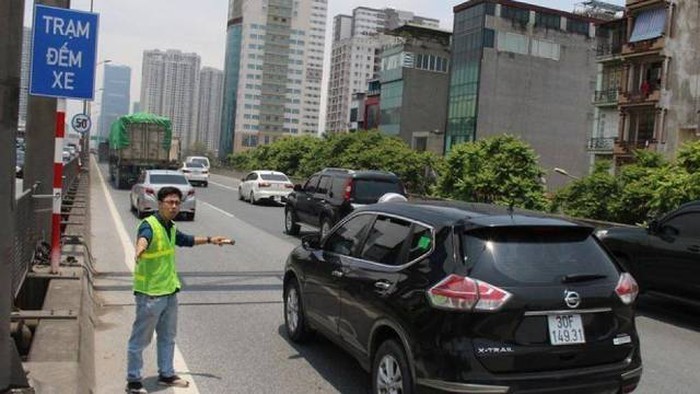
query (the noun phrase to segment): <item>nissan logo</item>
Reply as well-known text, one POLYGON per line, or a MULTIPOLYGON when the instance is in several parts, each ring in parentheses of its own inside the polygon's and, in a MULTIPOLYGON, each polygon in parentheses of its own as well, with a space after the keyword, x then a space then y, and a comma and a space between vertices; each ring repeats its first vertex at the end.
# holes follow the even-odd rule
POLYGON ((564 295, 564 300, 567 306, 571 308, 576 308, 580 305, 581 299, 578 293, 574 291, 571 291, 565 290, 564 295))

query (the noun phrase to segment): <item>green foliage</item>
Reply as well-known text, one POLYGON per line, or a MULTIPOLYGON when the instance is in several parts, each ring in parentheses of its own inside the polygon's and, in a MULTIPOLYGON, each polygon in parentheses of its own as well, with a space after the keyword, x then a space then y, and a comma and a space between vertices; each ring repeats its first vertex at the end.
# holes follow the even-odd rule
POLYGON ((441 157, 431 153, 414 151, 400 139, 383 135, 376 131, 362 131, 354 133, 330 134, 320 138, 309 136, 282 138, 269 145, 264 145, 247 152, 230 156, 229 163, 242 171, 262 168, 281 171, 290 176, 299 177, 306 177, 324 168, 331 167, 340 167, 361 170, 382 170, 394 172, 401 178, 409 192, 429 194, 435 178, 425 175, 431 173, 430 169, 440 168, 441 157))
POLYGON ((618 210, 617 205, 621 193, 620 186, 615 176, 611 174, 611 163, 607 161, 601 161, 596 164, 591 175, 571 183, 557 193, 552 202, 552 211, 563 211, 567 214, 575 217, 594 218, 601 220, 612 221, 616 220, 615 214, 618 210), (608 198, 601 198, 601 196, 608 196, 608 198))
POLYGON ((493 203, 504 205, 510 205, 530 209, 543 209, 546 204, 541 178, 544 174, 538 165, 538 159, 531 147, 516 137, 509 135, 502 135, 491 138, 454 146, 446 158, 446 164, 438 183, 437 191, 443 196, 467 201, 493 203))
POLYGON ((695 141, 685 144, 679 151, 678 160, 678 164, 682 167, 689 173, 695 173, 700 172, 700 141, 695 141))
POLYGON ((602 164, 595 169, 591 175, 580 180, 559 191, 554 200, 553 208, 562 210, 569 215, 631 224, 640 223, 676 208, 683 203, 700 199, 700 174, 697 170, 700 166, 700 143, 694 142, 683 147, 680 151, 677 163, 670 163, 659 153, 641 150, 635 152, 635 163, 621 167, 617 176, 611 176, 602 164))

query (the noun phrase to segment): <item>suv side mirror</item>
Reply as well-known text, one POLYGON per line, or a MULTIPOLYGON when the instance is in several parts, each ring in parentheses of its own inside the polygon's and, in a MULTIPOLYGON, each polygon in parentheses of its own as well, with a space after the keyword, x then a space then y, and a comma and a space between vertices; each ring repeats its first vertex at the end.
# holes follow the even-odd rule
POLYGON ((295 184, 293 188, 293 190, 297 192, 302 191, 302 186, 299 184, 295 184))
POLYGON ((321 239, 320 233, 316 233, 312 234, 306 235, 302 237, 302 244, 303 248, 307 250, 314 249, 320 249, 321 239))

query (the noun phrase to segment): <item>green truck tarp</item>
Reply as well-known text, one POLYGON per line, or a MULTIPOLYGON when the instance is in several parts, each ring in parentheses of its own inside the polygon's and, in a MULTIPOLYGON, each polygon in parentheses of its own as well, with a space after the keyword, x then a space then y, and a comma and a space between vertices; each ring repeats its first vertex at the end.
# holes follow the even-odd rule
POLYGON ((134 113, 136 114, 127 115, 119 117, 111 126, 109 140, 110 149, 121 149, 129 146, 130 141, 127 131, 128 125, 139 123, 147 123, 161 125, 165 127, 165 131, 166 137, 163 142, 163 148, 167 150, 170 149, 172 134, 172 129, 171 122, 169 118, 147 113, 134 113))

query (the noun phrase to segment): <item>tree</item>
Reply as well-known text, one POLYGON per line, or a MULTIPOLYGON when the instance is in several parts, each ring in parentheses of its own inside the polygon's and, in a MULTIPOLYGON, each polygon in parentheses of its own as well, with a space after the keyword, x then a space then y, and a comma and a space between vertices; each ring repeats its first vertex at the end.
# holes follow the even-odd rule
POLYGON ((543 173, 538 164, 536 155, 531 147, 516 137, 509 135, 502 135, 491 138, 454 146, 445 159, 445 166, 438 182, 438 191, 442 196, 466 201, 492 203, 515 206, 530 209, 542 209, 547 205, 541 180, 543 173))
POLYGON ((570 216, 610 221, 616 221, 621 190, 617 179, 610 171, 612 162, 606 161, 596 162, 591 175, 575 181, 557 192, 552 202, 551 210, 555 212, 562 211, 570 216))

